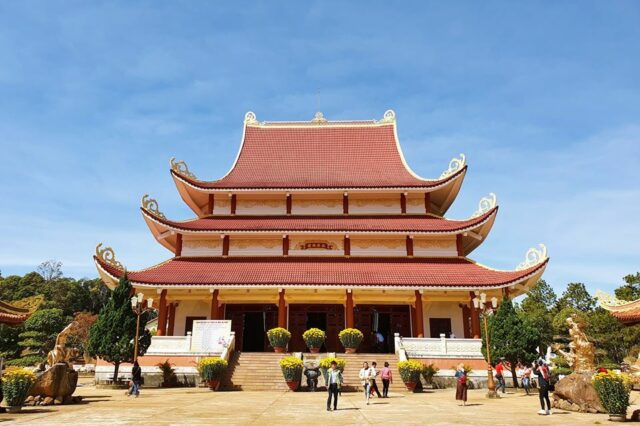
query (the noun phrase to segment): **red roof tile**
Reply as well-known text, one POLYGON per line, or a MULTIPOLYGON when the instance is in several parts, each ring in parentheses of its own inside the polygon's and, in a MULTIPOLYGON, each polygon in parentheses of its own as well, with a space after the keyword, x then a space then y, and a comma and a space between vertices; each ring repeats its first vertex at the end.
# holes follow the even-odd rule
POLYGON ((384 187, 432 187, 451 179, 452 176, 438 180, 425 180, 415 175, 404 162, 400 148, 396 141, 395 124, 365 125, 339 125, 277 126, 247 126, 242 146, 235 165, 227 175, 217 181, 203 182, 180 175, 186 181, 200 188, 359 188, 384 187))
MULTIPOLYGON (((261 286, 374 286, 397 287, 499 287, 514 284, 542 273, 547 261, 520 271, 500 271, 489 269, 464 258, 350 258, 266 257, 230 257, 226 258, 175 258, 145 270, 128 272, 129 279, 136 284, 171 286, 178 285, 261 286)), ((121 271, 96 258, 99 267, 114 277, 121 276, 121 271)))
POLYGON ((375 232, 398 232, 451 233, 474 228, 484 223, 497 213, 498 206, 484 214, 474 218, 465 220, 450 220, 433 216, 419 215, 399 215, 331 216, 324 215, 310 216, 300 216, 296 215, 286 216, 238 216, 215 216, 190 220, 182 222, 164 219, 141 207, 141 210, 146 216, 169 227, 180 230, 191 231, 231 232, 238 231, 298 231, 375 232))

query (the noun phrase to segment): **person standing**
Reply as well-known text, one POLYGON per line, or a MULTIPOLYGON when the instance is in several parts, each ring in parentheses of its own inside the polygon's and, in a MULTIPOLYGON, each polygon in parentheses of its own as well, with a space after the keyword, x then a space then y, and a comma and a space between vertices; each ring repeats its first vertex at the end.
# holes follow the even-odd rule
POLYGON ((331 403, 333 397, 333 407, 334 411, 337 410, 338 398, 339 391, 341 387, 343 380, 342 372, 337 368, 337 362, 332 360, 331 364, 331 368, 328 373, 327 382, 328 397, 327 402, 327 411, 331 411, 331 403))
POLYGON ((459 405, 465 406, 467 399, 467 391, 468 387, 467 382, 467 375, 464 368, 464 366, 461 362, 457 367, 455 375, 456 381, 456 400, 463 402, 459 405))
POLYGON ((530 393, 531 381, 532 368, 528 365, 524 365, 522 368, 522 382, 523 388, 524 388, 527 395, 531 394, 530 393))
POLYGON ((375 392, 378 398, 382 397, 381 392, 380 394, 376 381, 376 377, 380 374, 377 370, 377 362, 373 361, 372 363, 371 370, 371 374, 372 378, 371 383, 371 395, 375 392))
POLYGON ((502 359, 496 364, 495 369, 496 373, 495 377, 498 383, 496 388, 496 392, 498 392, 501 388, 503 395, 506 391, 506 385, 503 374, 504 372, 504 368, 503 361, 502 359))
POLYGON ((132 372, 131 387, 129 391, 127 397, 135 393, 135 398, 139 397, 140 392, 139 390, 142 380, 141 373, 141 369, 137 360, 133 364, 132 372))
POLYGON ((390 383, 392 383, 393 379, 391 370, 389 367, 389 363, 385 362, 383 367, 381 371, 381 377, 383 385, 383 398, 388 398, 388 392, 390 383))
POLYGON ((550 383, 549 378, 549 369, 545 364, 543 360, 539 360, 534 370, 537 376, 539 389, 539 397, 541 409, 538 413, 540 415, 551 415, 551 406, 549 396, 549 387, 550 383), (546 410, 545 407, 545 401, 546 403, 546 410))
POLYGON ((371 384, 371 370, 367 362, 363 362, 363 367, 359 373, 359 377, 364 390, 366 404, 369 405, 370 394, 371 384))

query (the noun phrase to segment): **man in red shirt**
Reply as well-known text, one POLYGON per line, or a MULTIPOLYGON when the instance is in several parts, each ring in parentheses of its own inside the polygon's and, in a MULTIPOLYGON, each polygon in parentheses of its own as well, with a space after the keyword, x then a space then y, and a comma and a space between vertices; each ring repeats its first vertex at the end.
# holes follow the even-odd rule
POLYGON ((499 362, 496 364, 495 368, 496 376, 495 376, 497 383, 496 392, 502 389, 502 393, 505 393, 506 389, 506 385, 503 374, 504 368, 503 364, 504 360, 501 358, 499 362))

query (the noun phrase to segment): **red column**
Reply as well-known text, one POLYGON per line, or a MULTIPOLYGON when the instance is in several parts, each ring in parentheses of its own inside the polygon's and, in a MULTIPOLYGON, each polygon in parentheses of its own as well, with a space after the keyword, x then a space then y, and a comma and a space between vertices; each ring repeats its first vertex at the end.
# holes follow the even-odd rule
POLYGON ((503 287, 503 301, 504 299, 508 300, 510 297, 510 291, 509 287, 505 287, 504 289, 503 287))
POLYGON ((208 197, 207 213, 209 214, 213 214, 214 209, 215 195, 213 194, 209 194, 208 197))
POLYGON ((406 239, 406 248, 407 256, 413 256, 414 253, 413 238, 412 236, 407 236, 406 239))
POLYGON ((216 320, 220 319, 220 315, 219 302, 218 298, 219 296, 219 291, 220 290, 216 289, 211 292, 210 320, 216 320))
POLYGON ((480 338, 481 334, 480 329, 480 323, 479 310, 475 308, 474 303, 473 305, 473 300, 475 296, 473 292, 470 292, 470 305, 471 327, 471 334, 473 338, 480 338))
POLYGON ((286 197, 286 214, 289 215, 292 213, 292 198, 291 194, 287 194, 286 197))
POLYGON ((423 322, 424 322, 422 304, 422 295, 419 290, 415 290, 415 302, 416 306, 415 310, 416 314, 416 331, 417 337, 424 337, 423 322))
POLYGON ((430 205, 430 193, 426 191, 424 199, 425 209, 425 213, 430 213, 431 208, 430 205))
POLYGON ((169 316, 168 325, 167 335, 169 336, 173 336, 174 334, 175 317, 177 304, 175 303, 171 303, 168 308, 169 312, 168 311, 169 316))
POLYGON ((354 328, 354 311, 353 296, 352 291, 348 290, 346 292, 345 319, 346 321, 346 328, 354 328))
POLYGON ((281 289, 279 292, 278 307, 278 327, 287 328, 287 309, 285 299, 285 290, 281 289))
POLYGON ((347 234, 344 238, 344 243, 343 241, 344 249, 344 255, 346 256, 350 256, 350 240, 348 235, 347 234))
POLYGON ((167 290, 162 290, 160 294, 159 309, 157 336, 163 336, 166 334, 167 318, 167 307, 166 298, 167 290))
POLYGON ((405 193, 401 193, 400 201, 401 207, 401 212, 402 214, 406 214, 407 200, 407 194, 405 193))
POLYGON ((463 325, 464 338, 470 338, 471 336, 470 323, 470 309, 466 304, 462 304, 460 305, 462 313, 463 325))
POLYGON ((462 236, 461 234, 457 234, 456 237, 456 243, 457 255, 460 256, 464 256, 464 253, 462 236))
POLYGON ((343 196, 343 214, 348 214, 349 212, 349 204, 348 193, 344 193, 343 196))
POLYGON ((182 234, 178 233, 176 237, 176 241, 175 256, 181 256, 183 241, 182 234))
POLYGON ((231 203, 230 212, 232 215, 236 214, 237 197, 236 194, 232 194, 231 197, 231 203))
POLYGON ((289 236, 287 235, 286 234, 283 238, 283 247, 282 245, 283 252, 283 256, 288 256, 289 248, 289 236))
POLYGON ((229 237, 228 235, 224 235, 223 238, 222 251, 222 255, 224 256, 228 256, 229 252, 229 237))

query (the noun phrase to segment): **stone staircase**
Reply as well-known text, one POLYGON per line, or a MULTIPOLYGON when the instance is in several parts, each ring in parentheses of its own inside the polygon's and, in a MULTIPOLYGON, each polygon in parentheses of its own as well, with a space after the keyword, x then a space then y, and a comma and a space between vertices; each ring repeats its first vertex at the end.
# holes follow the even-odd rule
POLYGON ((289 389, 283 378, 279 364, 280 359, 289 354, 283 354, 268 352, 263 353, 243 352, 236 351, 231 356, 229 360, 229 366, 221 385, 221 390, 249 390, 253 391, 272 390, 279 390, 283 391, 289 389))
MULTIPOLYGON (((370 366, 372 361, 376 361, 378 372, 382 369, 385 361, 389 363, 389 367, 392 369, 393 383, 390 385, 389 392, 406 392, 406 388, 401 379, 397 366, 398 360, 396 354, 382 354, 378 353, 370 354, 361 354, 359 353, 353 354, 337 353, 337 357, 345 360, 347 362, 343 376, 344 381, 343 390, 348 391, 362 391, 362 388, 359 377, 359 372, 362 367, 363 362, 368 362, 370 366)), ((378 376, 376 382, 381 393, 382 391, 382 379, 378 376)))

